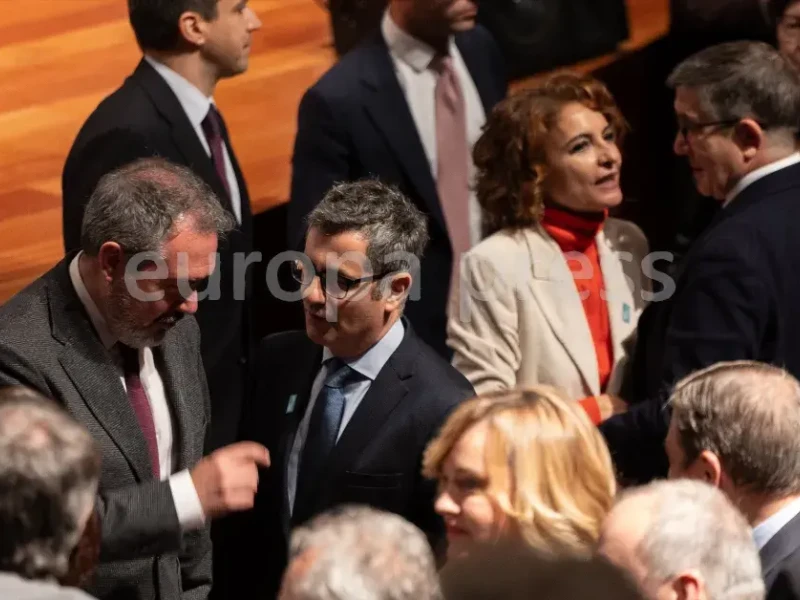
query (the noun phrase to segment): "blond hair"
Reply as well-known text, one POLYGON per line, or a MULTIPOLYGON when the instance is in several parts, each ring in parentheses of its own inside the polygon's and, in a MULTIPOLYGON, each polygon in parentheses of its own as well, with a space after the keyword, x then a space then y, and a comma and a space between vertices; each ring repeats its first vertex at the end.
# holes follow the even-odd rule
POLYGON ((467 430, 482 422, 488 426, 485 461, 489 482, 487 494, 510 519, 526 542, 537 549, 558 554, 588 554, 599 537, 602 521, 613 505, 616 488, 612 462, 605 441, 580 406, 567 400, 551 387, 537 386, 529 388, 483 395, 463 403, 449 417, 437 438, 430 443, 423 458, 423 474, 430 479, 439 478, 444 462, 458 441, 467 430))

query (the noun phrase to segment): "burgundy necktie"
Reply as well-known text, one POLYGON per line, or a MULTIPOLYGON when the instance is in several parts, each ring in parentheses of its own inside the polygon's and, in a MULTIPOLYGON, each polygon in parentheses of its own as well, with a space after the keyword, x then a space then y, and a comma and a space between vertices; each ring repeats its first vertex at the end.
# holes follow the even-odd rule
POLYGON ((211 152, 211 156, 213 164, 229 198, 231 195, 226 173, 224 154, 224 139, 222 135, 222 122, 221 117, 212 103, 208 112, 202 123, 202 128, 208 142, 211 152))
POLYGON ((157 438, 152 410, 140 377, 139 350, 121 344, 117 344, 123 361, 124 373, 128 397, 148 446, 155 479, 160 480, 160 465, 157 438))
POLYGON ((469 208, 469 148, 467 136, 466 106, 462 90, 450 56, 438 56, 430 65, 438 75, 435 91, 436 140, 437 150, 437 189, 448 231, 453 252, 453 270, 450 283, 457 285, 461 255, 471 247, 469 208))

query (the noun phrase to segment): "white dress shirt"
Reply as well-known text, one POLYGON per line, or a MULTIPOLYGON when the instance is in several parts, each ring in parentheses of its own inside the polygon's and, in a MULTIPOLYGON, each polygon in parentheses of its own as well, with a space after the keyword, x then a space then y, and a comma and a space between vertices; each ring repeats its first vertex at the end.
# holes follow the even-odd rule
MULTIPOLYGON (((207 155, 211 158, 211 150, 202 127, 202 123, 206 117, 212 103, 216 106, 213 97, 207 97, 195 86, 183 77, 165 65, 146 55, 145 60, 159 73, 174 93, 193 127, 207 155)), ((237 222, 241 224, 241 196, 237 180, 230 157, 227 144, 223 142, 223 149, 226 177, 231 196, 230 200, 237 222)))
POLYGON ((791 502, 762 522, 753 528, 753 538, 758 550, 761 551, 768 542, 787 524, 796 516, 800 513, 800 498, 791 502))
POLYGON ((764 177, 778 171, 796 164, 800 162, 800 152, 795 152, 787 157, 764 166, 751 172, 742 178, 726 196, 723 207, 728 206, 742 191, 755 182, 764 177))
MULTIPOLYGON (((397 78, 403 90, 429 163, 435 181, 438 169, 437 156, 435 94, 437 75, 435 71, 429 68, 437 53, 432 47, 403 31, 393 20, 387 10, 382 21, 382 33, 389 49, 397 78)), ((480 136, 486 117, 480 95, 455 43, 451 37, 449 50, 465 101, 467 120, 467 140, 470 150, 480 136)), ((482 239, 481 212, 475 193, 471 190, 469 204, 470 230, 472 246, 482 239)), ((470 182, 474 181, 475 171, 471 154, 468 158, 470 182)))
MULTIPOLYGON (((405 330, 402 322, 399 318, 383 338, 357 359, 345 360, 348 366, 364 377, 344 386, 345 404, 343 415, 337 437, 337 442, 380 371, 402 342, 405 330)), ((328 364, 319 370, 313 384, 304 416, 298 427, 290 454, 287 470, 287 490, 290 508, 293 508, 296 494, 298 469, 314 406, 328 373, 328 364)), ((323 364, 334 355, 325 347, 322 360, 323 364)))
MULTIPOLYGON (((201 528, 204 524, 205 518, 199 498, 188 470, 173 474, 173 465, 176 460, 176 446, 174 442, 173 422, 162 379, 155 364, 151 348, 139 349, 140 377, 151 408, 156 432, 161 480, 168 478, 179 522, 185 532, 201 528)), ((127 394, 127 390, 121 358, 114 347, 118 340, 111 333, 104 319, 90 295, 80 275, 79 262, 81 252, 70 262, 69 273, 73 286, 91 321, 103 345, 114 356, 118 366, 120 382, 127 394)))

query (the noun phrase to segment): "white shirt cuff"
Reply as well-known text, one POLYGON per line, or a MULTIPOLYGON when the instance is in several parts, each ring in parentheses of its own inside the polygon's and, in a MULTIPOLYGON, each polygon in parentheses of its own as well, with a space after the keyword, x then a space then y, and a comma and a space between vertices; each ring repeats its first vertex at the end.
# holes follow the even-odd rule
POLYGON ((170 477, 169 482, 173 499, 181 529, 185 532, 193 531, 204 527, 205 523, 205 517, 199 497, 191 477, 190 471, 184 470, 170 477))

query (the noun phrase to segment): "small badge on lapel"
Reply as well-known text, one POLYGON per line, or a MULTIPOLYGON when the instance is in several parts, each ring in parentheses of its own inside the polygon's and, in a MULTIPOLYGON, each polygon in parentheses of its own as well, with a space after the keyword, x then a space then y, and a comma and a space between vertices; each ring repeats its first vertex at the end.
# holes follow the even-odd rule
POLYGON ((286 414, 290 414, 294 411, 296 403, 297 398, 297 394, 293 394, 289 397, 288 404, 287 402, 286 414))
POLYGON ((626 323, 630 323, 631 315, 631 308, 629 304, 628 303, 624 303, 623 305, 622 316, 624 322, 626 323))

